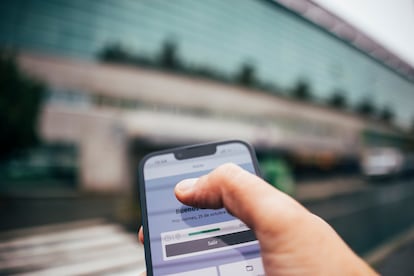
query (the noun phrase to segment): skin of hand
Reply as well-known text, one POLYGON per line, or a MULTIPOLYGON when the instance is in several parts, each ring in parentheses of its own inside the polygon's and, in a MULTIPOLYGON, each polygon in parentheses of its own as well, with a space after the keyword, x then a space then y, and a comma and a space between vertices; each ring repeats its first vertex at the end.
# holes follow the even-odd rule
MULTIPOLYGON (((378 275, 348 247, 338 235, 327 223, 317 216, 311 213, 291 197, 274 188, 258 177, 233 164, 226 164, 219 167, 208 174, 197 179, 189 179, 182 181, 176 185, 175 192, 177 199, 183 203, 194 207, 215 209, 224 207, 227 211, 247 224, 255 233, 260 245, 262 259, 266 275, 378 275)), ((144 243, 142 227, 139 232, 139 240, 144 243)))

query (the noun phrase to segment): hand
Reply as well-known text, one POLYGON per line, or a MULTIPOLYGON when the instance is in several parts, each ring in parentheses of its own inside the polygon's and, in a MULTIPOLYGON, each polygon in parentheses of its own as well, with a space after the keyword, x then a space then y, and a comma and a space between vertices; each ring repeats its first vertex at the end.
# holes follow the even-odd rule
MULTIPOLYGON (((179 182, 174 190, 178 200, 187 205, 202 208, 224 208, 249 226, 254 232, 259 242, 266 275, 377 275, 374 271, 348 247, 331 227, 323 220, 310 212, 292 198, 276 189, 258 177, 232 164, 227 164, 221 166, 210 173, 197 179, 190 179, 179 182)), ((143 242, 142 227, 139 234, 140 241, 143 242)))

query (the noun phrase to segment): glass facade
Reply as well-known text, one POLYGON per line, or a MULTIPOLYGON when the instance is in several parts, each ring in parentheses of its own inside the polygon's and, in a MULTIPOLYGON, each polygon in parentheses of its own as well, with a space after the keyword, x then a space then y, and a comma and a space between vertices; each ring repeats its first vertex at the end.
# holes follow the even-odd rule
POLYGON ((342 41, 280 6, 267 1, 237 0, 222 1, 218 0, 198 1, 185 0, 169 1, 115 1, 49 0, 37 1, 16 0, 0 2, 0 42, 2 46, 10 46, 32 51, 38 51, 95 61, 100 53, 107 45, 118 44, 131 52, 154 60, 158 58, 165 41, 174 41, 177 47, 177 54, 181 61, 188 66, 211 68, 226 76, 234 76, 245 63, 250 64, 254 69, 254 74, 259 81, 272 84, 280 88, 281 93, 288 93, 301 79, 309 84, 316 101, 323 102, 336 91, 342 91, 351 106, 356 104, 365 98, 370 98, 378 109, 388 105, 396 114, 396 120, 399 124, 408 126, 414 116, 414 83, 400 75, 342 41))

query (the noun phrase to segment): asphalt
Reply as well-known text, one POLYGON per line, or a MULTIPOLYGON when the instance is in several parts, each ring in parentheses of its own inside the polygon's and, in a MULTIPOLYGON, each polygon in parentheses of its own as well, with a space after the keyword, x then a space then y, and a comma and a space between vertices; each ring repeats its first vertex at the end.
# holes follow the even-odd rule
POLYGON ((414 275, 414 240, 403 245, 391 254, 386 257, 382 262, 373 267, 382 275, 389 275, 410 276, 414 275))
POLYGON ((414 223, 413 226, 400 233, 377 247, 364 256, 365 260, 369 263, 382 275, 398 275, 403 276, 414 275, 414 223))

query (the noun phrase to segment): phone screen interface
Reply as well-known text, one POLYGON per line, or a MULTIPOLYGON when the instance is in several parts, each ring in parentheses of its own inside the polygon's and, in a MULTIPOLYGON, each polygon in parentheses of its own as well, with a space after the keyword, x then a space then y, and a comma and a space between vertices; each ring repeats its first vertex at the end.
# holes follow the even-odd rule
POLYGON ((255 169, 249 149, 242 143, 233 142, 226 144, 218 144, 214 154, 189 159, 177 160, 172 152, 151 157, 144 164, 144 177, 152 266, 154 275, 264 275, 258 243, 253 233, 244 223, 232 216, 224 209, 199 209, 184 205, 177 200, 174 194, 174 187, 179 181, 189 178, 195 178, 208 173, 219 165, 230 162, 237 164, 246 170, 255 173, 255 169))

